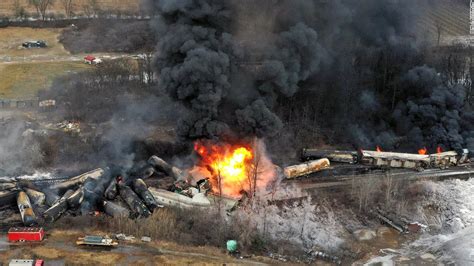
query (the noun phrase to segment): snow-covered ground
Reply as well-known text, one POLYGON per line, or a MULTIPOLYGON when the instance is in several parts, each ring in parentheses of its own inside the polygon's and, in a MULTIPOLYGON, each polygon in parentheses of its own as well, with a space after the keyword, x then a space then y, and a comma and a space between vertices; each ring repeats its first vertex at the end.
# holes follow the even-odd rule
POLYGON ((425 200, 424 204, 429 203, 438 206, 441 224, 441 228, 435 234, 428 232, 422 236, 416 241, 408 246, 406 250, 412 252, 429 252, 437 255, 438 259, 443 262, 452 262, 458 265, 474 265, 474 179, 465 181, 459 180, 452 180, 430 184, 434 187, 433 198, 425 200))
POLYGON ((404 250, 406 254, 412 257, 421 254, 431 253, 437 257, 437 261, 447 264, 452 262, 456 265, 474 265, 474 225, 463 229, 455 233, 450 234, 424 235, 419 239, 411 244, 404 250))
POLYGON ((280 187, 273 194, 264 196, 250 208, 240 209, 237 216, 243 219, 249 220, 251 225, 257 228, 263 236, 272 238, 294 244, 307 252, 316 250, 326 252, 333 255, 338 254, 341 248, 345 243, 347 239, 353 236, 347 231, 349 223, 351 228, 364 228, 364 226, 357 220, 356 216, 351 209, 345 208, 341 208, 327 197, 319 197, 316 195, 310 195, 306 192, 301 190, 298 186, 286 185, 280 187), (298 199, 288 201, 285 199, 298 199))
POLYGON ((441 233, 456 233, 463 229, 474 225, 474 178, 466 181, 460 180, 450 180, 442 182, 426 182, 427 186, 431 187, 432 194, 426 197, 423 201, 419 203, 418 208, 424 209, 428 206, 432 206, 436 208, 439 215, 439 229, 441 233))
POLYGON ((380 257, 372 258, 367 264, 379 262, 383 265, 392 265, 396 262, 404 261, 417 264, 427 258, 438 263, 460 265, 474 265, 474 179, 465 181, 461 180, 450 180, 442 182, 438 182, 426 181, 422 183, 426 193, 422 199, 413 203, 412 213, 405 215, 413 219, 429 225, 429 229, 420 236, 416 241, 407 244, 394 255, 387 256, 381 254, 380 257))

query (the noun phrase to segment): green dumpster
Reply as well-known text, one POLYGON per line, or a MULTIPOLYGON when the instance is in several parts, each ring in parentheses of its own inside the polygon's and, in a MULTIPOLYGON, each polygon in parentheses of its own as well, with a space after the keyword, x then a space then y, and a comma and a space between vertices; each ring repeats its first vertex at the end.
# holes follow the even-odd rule
POLYGON ((233 251, 234 253, 237 249, 237 241, 235 240, 228 240, 226 246, 227 246, 227 250, 232 253, 233 251))

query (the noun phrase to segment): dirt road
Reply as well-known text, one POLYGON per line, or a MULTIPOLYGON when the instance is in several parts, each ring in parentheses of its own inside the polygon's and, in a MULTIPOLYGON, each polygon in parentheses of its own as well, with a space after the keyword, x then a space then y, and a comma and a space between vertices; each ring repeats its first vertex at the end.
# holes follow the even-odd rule
MULTIPOLYGON (((149 243, 145 243, 138 240, 120 242, 119 246, 111 249, 107 248, 80 247, 75 244, 75 240, 84 234, 82 232, 74 231, 53 230, 47 233, 46 239, 42 243, 30 244, 25 243, 23 244, 8 243, 4 234, 0 238, 0 263, 8 264, 8 261, 14 258, 30 259, 33 258, 40 258, 44 259, 47 265, 52 262, 55 265, 183 265, 194 264, 207 265, 211 264, 215 265, 219 264, 236 265, 265 265, 269 263, 268 259, 263 258, 253 259, 237 259, 228 255, 222 250, 210 247, 193 247, 179 246, 175 244, 158 241, 153 241, 149 243)), ((100 232, 92 232, 96 234, 105 234, 100 232)))
MULTIPOLYGON (((83 61, 86 54, 78 54, 74 55, 57 55, 53 56, 43 55, 16 56, 0 56, 0 64, 12 64, 31 63, 35 63, 58 62, 76 62, 83 61)), ((105 60, 112 60, 124 58, 137 58, 137 55, 126 54, 106 53, 94 53, 93 55, 98 58, 105 60)))

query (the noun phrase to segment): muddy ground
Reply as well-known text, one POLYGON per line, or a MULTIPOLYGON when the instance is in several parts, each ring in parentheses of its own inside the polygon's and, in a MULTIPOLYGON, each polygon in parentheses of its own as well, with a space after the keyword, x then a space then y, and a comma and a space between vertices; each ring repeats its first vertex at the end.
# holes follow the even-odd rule
MULTIPOLYGON (((138 239, 131 241, 121 241, 117 248, 78 247, 75 243, 78 237, 84 236, 83 232, 72 230, 68 231, 64 230, 52 230, 47 232, 45 240, 41 243, 23 243, 19 244, 7 243, 5 233, 0 238, 0 263, 6 266, 11 259, 44 259, 47 265, 165 265, 187 265, 191 264, 208 265, 222 264, 231 265, 242 264, 249 265, 270 264, 275 262, 269 259, 261 257, 242 259, 237 259, 228 255, 221 249, 209 247, 191 247, 181 246, 171 243, 154 240, 149 243, 145 243, 138 239)), ((106 235, 106 233, 98 231, 93 231, 88 234, 106 235)))

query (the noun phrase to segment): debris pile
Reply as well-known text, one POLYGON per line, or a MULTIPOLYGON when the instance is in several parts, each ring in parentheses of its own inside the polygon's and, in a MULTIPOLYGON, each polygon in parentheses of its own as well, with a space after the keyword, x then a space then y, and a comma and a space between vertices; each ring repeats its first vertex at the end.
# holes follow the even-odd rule
POLYGON ((145 167, 141 167, 138 174, 116 175, 109 169, 104 170, 100 168, 69 179, 30 179, 6 178, 0 179, 0 203, 4 206, 11 206, 16 201, 23 223, 28 226, 36 224, 52 223, 66 213, 74 215, 82 215, 104 213, 113 217, 145 218, 151 215, 156 208, 167 206, 172 206, 188 208, 208 208, 217 205, 217 198, 219 198, 219 204, 228 210, 234 210, 237 200, 210 195, 211 186, 208 179, 202 179, 193 185, 187 172, 169 164, 158 156, 152 156, 145 167), (144 181, 155 173, 159 173, 173 178, 174 184, 167 190, 150 187, 144 181))
MULTIPOLYGON (((287 167, 289 170, 302 168, 297 174, 287 174, 288 178, 305 175, 309 173, 318 171, 329 168, 329 162, 351 164, 359 164, 382 168, 403 168, 421 171, 428 168, 436 168, 445 169, 454 166, 462 165, 470 162, 469 157, 469 150, 465 149, 458 151, 452 151, 442 152, 439 148, 435 154, 428 154, 426 148, 420 149, 417 154, 393 152, 383 152, 379 146, 376 151, 360 150, 358 152, 352 151, 327 150, 309 149, 303 149, 301 156, 302 161, 308 161, 306 167, 287 167), (327 160, 324 167, 310 171, 306 171, 309 167, 317 162, 322 163, 327 160)), ((285 173, 288 171, 285 167, 285 173)))
POLYGON ((114 240, 107 236, 101 236, 89 235, 91 236, 87 236, 79 238, 76 242, 77 245, 96 246, 114 247, 118 245, 118 242, 114 241, 114 240))
POLYGON ((54 128, 61 130, 68 133, 79 133, 81 132, 80 123, 75 121, 64 121, 54 125, 54 128))

